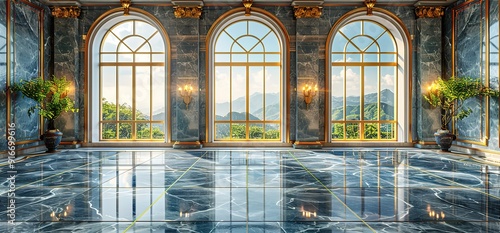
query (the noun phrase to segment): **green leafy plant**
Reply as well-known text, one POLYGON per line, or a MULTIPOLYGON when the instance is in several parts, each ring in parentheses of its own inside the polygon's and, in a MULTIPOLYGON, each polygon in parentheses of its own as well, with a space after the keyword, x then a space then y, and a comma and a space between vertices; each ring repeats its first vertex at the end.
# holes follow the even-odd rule
POLYGON ((54 125, 54 120, 64 112, 77 112, 78 108, 74 108, 74 102, 67 96, 70 82, 64 77, 58 77, 54 76, 50 79, 46 80, 40 77, 30 80, 22 80, 19 82, 14 84, 9 88, 13 92, 21 92, 25 98, 26 97, 35 101, 35 105, 28 109, 28 115, 31 116, 37 109, 39 115, 45 118, 49 121, 48 130, 55 129, 54 125))
POLYGON ((476 79, 469 77, 452 77, 448 79, 442 79, 441 77, 436 80, 428 87, 428 91, 424 95, 424 99, 432 106, 441 108, 441 130, 447 130, 447 127, 452 120, 459 120, 468 116, 472 113, 472 109, 464 106, 464 101, 472 97, 485 96, 499 96, 499 92, 483 85, 480 79, 476 79))

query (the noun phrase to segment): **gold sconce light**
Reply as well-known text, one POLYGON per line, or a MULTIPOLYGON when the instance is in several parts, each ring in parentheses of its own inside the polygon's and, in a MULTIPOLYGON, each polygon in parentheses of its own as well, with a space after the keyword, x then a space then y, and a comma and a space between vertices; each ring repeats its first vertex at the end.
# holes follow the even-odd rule
POLYGON ((185 87, 180 87, 178 88, 181 98, 182 96, 183 101, 186 106, 186 109, 190 108, 189 107, 190 101, 191 103, 193 89, 192 85, 188 84, 187 84, 183 86, 185 87))
POLYGON ((306 104, 306 109, 308 109, 309 104, 312 102, 313 98, 317 94, 318 90, 317 84, 313 86, 308 84, 305 84, 302 89, 303 97, 304 97, 304 101, 306 104))

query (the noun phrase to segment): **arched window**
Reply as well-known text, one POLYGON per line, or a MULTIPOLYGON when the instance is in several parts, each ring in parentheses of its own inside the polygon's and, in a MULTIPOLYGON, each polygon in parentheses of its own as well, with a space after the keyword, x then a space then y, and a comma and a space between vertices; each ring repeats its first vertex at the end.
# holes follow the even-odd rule
POLYGON ((166 35, 159 30, 160 26, 148 18, 136 12, 132 12, 129 16, 117 15, 109 16, 96 27, 97 31, 91 39, 90 75, 91 85, 91 108, 92 142, 105 141, 165 141, 167 133, 167 116, 166 112, 167 106, 167 44, 166 35))
POLYGON ((406 142, 408 131, 407 121, 409 109, 406 108, 409 97, 408 90, 409 82, 408 41, 402 29, 389 17, 381 13, 377 13, 372 16, 368 16, 358 13, 344 19, 333 31, 329 46, 329 68, 331 97, 329 95, 330 109, 330 129, 331 141, 354 140, 393 141, 406 142))
POLYGON ((219 141, 284 141, 284 95, 284 39, 281 30, 265 16, 256 12, 252 12, 252 16, 245 16, 241 13, 232 15, 217 26, 210 43, 211 47, 211 73, 210 82, 212 94, 210 115, 211 127, 210 138, 212 142, 219 141))

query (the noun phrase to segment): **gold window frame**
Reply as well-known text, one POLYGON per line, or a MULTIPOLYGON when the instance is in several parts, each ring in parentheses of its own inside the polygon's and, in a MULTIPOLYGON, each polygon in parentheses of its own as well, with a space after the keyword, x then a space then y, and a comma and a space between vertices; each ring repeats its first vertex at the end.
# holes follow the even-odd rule
MULTIPOLYGON (((213 54, 215 58, 218 55, 226 55, 230 57, 229 61, 218 61, 214 59, 213 66, 214 71, 219 67, 229 67, 230 74, 229 75, 230 86, 229 95, 229 120, 216 120, 216 105, 214 100, 212 116, 213 129, 213 141, 221 142, 254 141, 268 141, 277 142, 282 141, 283 137, 283 99, 282 95, 283 89, 283 81, 282 81, 284 61, 283 56, 282 46, 279 46, 279 51, 269 52, 254 52, 250 51, 234 52, 232 46, 229 52, 214 51, 213 54), (279 67, 279 105, 280 103, 278 120, 266 120, 266 110, 265 97, 268 92, 263 92, 263 120, 249 120, 250 110, 250 89, 249 85, 250 75, 250 69, 253 67, 261 67, 265 71, 266 67, 279 67), (232 119, 233 85, 232 80, 233 68, 242 66, 245 70, 245 86, 246 90, 245 97, 245 120, 236 120, 232 119), (267 139, 265 137, 267 124, 275 124, 279 126, 279 138, 267 139), (236 124, 245 124, 245 138, 232 138, 232 126, 236 124), (224 139, 217 138, 217 124, 229 124, 229 137, 224 139), (257 124, 262 125, 263 133, 262 138, 254 139, 250 137, 250 126, 257 124), (251 62, 249 56, 257 54, 262 54, 263 58, 263 62, 251 62), (266 55, 279 55, 279 62, 266 62, 266 55), (233 55, 242 55, 246 56, 246 61, 240 62, 232 60, 233 55)), ((276 44, 281 45, 278 34, 275 30, 262 22, 255 20, 250 19, 246 20, 238 20, 228 25, 220 31, 216 38, 214 48, 217 48, 217 42, 221 36, 225 33, 233 40, 233 45, 238 44, 238 39, 245 37, 252 36, 248 31, 250 22, 255 22, 269 29, 269 32, 265 34, 262 38, 253 37, 259 41, 255 44, 262 44, 265 49, 263 39, 272 33, 277 39, 276 44), (237 38, 235 38, 225 30, 238 23, 246 23, 246 34, 237 38)), ((265 83, 266 74, 264 73, 262 79, 263 91, 265 91, 266 81, 265 83)), ((216 80, 214 77, 213 91, 215 97, 217 90, 216 80)), ((226 92, 229 90, 220 90, 226 92)), ((246 46, 240 46, 243 48, 246 46)))
MULTIPOLYGON (((150 44, 149 39, 151 39, 156 35, 161 35, 160 30, 150 23, 146 21, 137 19, 122 21, 116 24, 106 32, 100 45, 99 54, 100 59, 99 66, 99 97, 99 141, 165 141, 167 136, 167 126, 165 120, 153 120, 153 84, 154 75, 153 71, 154 67, 160 67, 165 68, 166 61, 160 62, 155 62, 153 56, 158 54, 165 58, 166 48, 163 48, 163 51, 155 51, 143 52, 130 50, 130 52, 118 52, 119 44, 128 45, 124 40, 131 36, 144 38, 144 44, 150 44), (138 67, 149 67, 149 112, 144 114, 149 115, 149 120, 137 120, 137 103, 136 98, 137 90, 135 85, 137 76, 136 71, 138 67), (115 97, 116 101, 115 106, 115 110, 116 116, 115 120, 104 120, 103 117, 103 72, 103 67, 115 67, 115 97), (120 72, 120 68, 130 68, 132 96, 131 110, 132 112, 132 119, 123 120, 119 119, 120 111, 119 82, 120 72), (133 27, 133 33, 121 38, 112 32, 113 29, 126 23, 132 23, 133 27), (106 39, 111 32, 119 41, 115 52, 102 51, 106 39), (156 29, 148 38, 136 33, 136 22, 147 24, 156 29), (115 138, 103 138, 103 134, 104 124, 114 124, 116 129, 116 134, 115 138), (137 138, 137 132, 138 124, 149 124, 149 138, 137 138), (120 124, 129 124, 131 128, 131 134, 130 138, 120 138, 120 124), (163 128, 163 137, 155 139, 153 133, 153 124, 161 124, 163 128), (135 62, 135 55, 149 55, 149 62, 135 62), (103 55, 115 55, 115 62, 102 62, 103 55), (129 62, 119 62, 120 55, 130 55, 133 59, 129 62)), ((162 92, 163 98, 167 95, 165 87, 162 92)), ((167 85, 167 76, 164 77, 164 85, 167 85)), ((138 46, 140 49, 142 46, 138 46)))
MULTIPOLYGON (((334 52, 331 45, 329 53, 330 59, 330 70, 334 67, 343 67, 344 71, 348 67, 359 67, 360 74, 360 110, 359 120, 348 120, 346 112, 346 92, 347 86, 345 81, 343 83, 343 115, 342 120, 333 120, 331 117, 333 109, 330 105, 329 109, 330 121, 329 126, 331 131, 328 136, 332 142, 345 141, 398 141, 398 84, 399 77, 398 72, 394 73, 394 110, 394 120, 381 120, 381 72, 381 67, 393 67, 397 70, 400 64, 398 57, 399 52, 394 36, 389 29, 374 20, 360 19, 352 21, 347 24, 342 26, 333 36, 330 43, 334 41, 337 36, 343 36, 346 40, 346 45, 344 45, 344 51, 340 52, 334 52), (377 43, 377 41, 386 31, 394 43, 395 50, 390 52, 366 52, 365 50, 370 48, 371 44, 363 50, 359 48, 353 40, 359 36, 368 36, 364 30, 364 22, 369 22, 379 26, 383 32, 371 43, 377 43), (364 102, 364 98, 361 97, 365 95, 364 89, 365 79, 365 67, 376 67, 378 71, 377 78, 377 98, 378 102, 377 106, 378 120, 364 120, 364 114, 365 109, 364 102), (350 38, 342 33, 341 29, 354 23, 360 23, 361 27, 361 33, 355 35, 350 38), (377 124, 377 139, 365 139, 365 124, 377 124), (381 126, 384 124, 392 124, 393 130, 393 137, 389 139, 382 139, 381 134, 381 126), (347 138, 347 126, 350 124, 357 124, 359 128, 358 131, 358 138, 352 139, 347 138), (332 129, 335 124, 343 124, 343 138, 339 139, 333 138, 333 131, 332 129), (359 54, 362 59, 358 62, 350 62, 346 61, 346 54, 359 54), (379 62, 364 62, 364 58, 366 54, 370 54, 377 55, 379 62), (395 56, 394 62, 380 62, 382 55, 391 55, 395 56), (347 52, 346 48, 348 44, 354 45, 361 52, 347 52), (332 61, 331 57, 336 54, 343 56, 343 62, 338 62, 332 61)), ((330 80, 331 92, 333 92, 332 83, 330 80)), ((330 79, 332 75, 330 71, 330 79)), ((345 72, 343 77, 345 79, 345 72)))

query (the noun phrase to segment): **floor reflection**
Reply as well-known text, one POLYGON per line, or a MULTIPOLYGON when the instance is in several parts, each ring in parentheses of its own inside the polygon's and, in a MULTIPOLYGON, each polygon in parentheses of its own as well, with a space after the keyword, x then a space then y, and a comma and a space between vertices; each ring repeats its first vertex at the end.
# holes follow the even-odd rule
POLYGON ((86 232, 337 232, 410 232, 431 231, 500 232, 500 190, 499 167, 480 163, 476 160, 462 155, 415 149, 374 149, 370 150, 322 150, 314 151, 292 150, 205 150, 108 151, 70 150, 50 155, 37 156, 16 162, 15 224, 8 224, 9 183, 6 164, 0 164, 1 183, 0 198, 0 232, 63 232, 67 230, 86 232))

